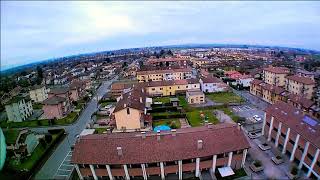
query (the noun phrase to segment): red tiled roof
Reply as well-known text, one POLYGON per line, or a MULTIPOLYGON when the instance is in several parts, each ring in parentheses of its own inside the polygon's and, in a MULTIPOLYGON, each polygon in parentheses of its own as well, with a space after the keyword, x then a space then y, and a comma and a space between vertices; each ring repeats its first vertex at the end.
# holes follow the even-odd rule
POLYGON ((180 68, 178 69, 173 69, 161 70, 145 71, 139 71, 138 70, 137 75, 143 75, 152 74, 167 73, 183 72, 190 72, 191 74, 192 69, 188 68, 180 68))
POLYGON ((315 84, 315 81, 312 79, 307 77, 295 75, 291 75, 293 76, 287 76, 286 78, 289 80, 295 81, 300 83, 310 85, 315 84))
POLYGON ((129 92, 122 94, 121 98, 117 103, 116 108, 115 106, 114 112, 116 112, 128 107, 143 111, 145 107, 145 103, 146 95, 141 89, 137 88, 135 88, 129 92), (142 102, 140 102, 140 97, 142 98, 142 102))
POLYGON ((249 148, 251 148, 243 132, 237 129, 237 125, 225 123, 224 124, 212 125, 211 130, 207 127, 199 127, 193 128, 177 129, 176 136, 172 136, 170 132, 161 132, 161 140, 157 140, 157 135, 153 132, 146 133, 146 137, 144 140, 139 133, 120 133, 97 135, 89 135, 81 137, 80 141, 76 142, 71 162, 79 164, 134 164, 171 161, 201 157, 211 156, 217 154, 249 148), (199 150, 197 148, 198 139, 203 141, 203 148, 199 150), (117 147, 122 147, 122 156, 117 155, 117 147))
POLYGON ((303 96, 292 94, 291 93, 288 97, 290 100, 291 101, 295 103, 299 104, 303 107, 308 109, 309 108, 314 104, 314 102, 310 100, 303 97, 303 96))
POLYGON ((263 68, 264 71, 273 72, 271 73, 280 74, 288 74, 289 73, 289 69, 285 67, 266 67, 268 68, 263 68))
POLYGON ((261 80, 255 79, 249 83, 252 83, 250 84, 258 85, 264 82, 261 80))
POLYGON ((220 79, 216 77, 210 76, 209 77, 203 78, 200 79, 204 82, 202 83, 222 83, 224 82, 220 79))
POLYGON ((318 148, 320 148, 320 128, 319 121, 316 120, 316 118, 312 118, 318 123, 314 126, 309 125, 303 121, 304 116, 308 116, 311 117, 309 115, 305 115, 301 110, 289 104, 282 102, 278 102, 266 108, 267 117, 268 116, 273 116, 277 121, 281 121, 283 124, 287 126, 292 130, 299 134, 313 144, 318 148))
POLYGON ((264 83, 262 84, 261 85, 262 89, 264 89, 272 92, 279 95, 280 94, 286 91, 284 90, 286 89, 284 89, 280 87, 264 83))

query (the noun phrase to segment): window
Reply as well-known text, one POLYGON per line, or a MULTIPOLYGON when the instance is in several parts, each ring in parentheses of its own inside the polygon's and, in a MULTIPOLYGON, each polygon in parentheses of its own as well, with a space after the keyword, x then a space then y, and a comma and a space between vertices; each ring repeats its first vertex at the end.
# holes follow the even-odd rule
POLYGON ((154 89, 156 88, 152 88, 152 91, 156 90, 154 89))
POLYGON ((130 108, 127 108, 127 114, 130 114, 130 108))

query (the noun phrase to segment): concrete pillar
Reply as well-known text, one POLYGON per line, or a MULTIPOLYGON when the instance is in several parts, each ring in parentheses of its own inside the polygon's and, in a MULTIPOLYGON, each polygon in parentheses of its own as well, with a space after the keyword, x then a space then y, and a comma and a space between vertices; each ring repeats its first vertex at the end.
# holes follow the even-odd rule
POLYGON ((242 160, 241 167, 245 167, 244 166, 245 163, 248 150, 249 149, 245 149, 243 152, 243 156, 242 160))
POLYGON ((163 162, 160 162, 161 175, 161 179, 164 180, 165 179, 164 170, 164 166, 163 162))
POLYGON ((228 158, 228 162, 227 166, 230 167, 232 162, 232 160, 233 152, 229 152, 228 158))
POLYGON ((275 142, 275 147, 278 147, 279 142, 279 138, 281 134, 282 123, 280 122, 279 121, 278 129, 275 142))
POLYGON ((268 141, 272 140, 271 139, 271 133, 273 129, 273 125, 274 117, 272 116, 269 129, 268 136, 267 142, 268 141))
POLYGON ((212 169, 213 173, 215 173, 216 165, 217 155, 215 155, 213 156, 212 169))
POLYGON ((266 118, 266 112, 264 112, 264 116, 262 128, 262 133, 261 131, 262 135, 264 135, 264 132, 267 119, 266 118))
POLYGON ((74 166, 76 170, 80 180, 83 180, 83 176, 81 174, 78 164, 75 164, 74 166))
POLYGON ((308 149, 310 143, 308 142, 306 142, 303 153, 301 157, 301 158, 298 168, 301 169, 306 155, 307 155, 308 149))
POLYGON ((98 180, 98 176, 97 178, 93 165, 89 165, 90 168, 93 176, 94 178, 94 180, 98 180))
POLYGON ((130 177, 128 171, 127 165, 123 165, 123 166, 125 173, 126 180, 130 180, 130 177))
POLYGON ((196 158, 196 167, 195 176, 198 177, 199 177, 199 176, 200 172, 199 174, 200 169, 199 165, 200 167, 200 158, 196 158))
POLYGON ((179 180, 182 180, 183 176, 182 178, 182 160, 180 160, 178 161, 179 171, 179 180))
POLYGON ((143 172, 143 176, 144 180, 147 180, 147 176, 146 171, 145 164, 141 164, 142 172, 143 172))
POLYGON ((307 177, 310 177, 312 172, 312 168, 313 169, 315 164, 316 164, 319 154, 320 150, 318 149, 317 149, 312 162, 309 168, 309 170, 307 174, 307 177))
POLYGON ((290 134, 290 128, 287 129, 287 130, 285 139, 283 147, 282 154, 285 154, 286 152, 286 147, 289 140, 290 134))
POLYGON ((299 142, 300 135, 298 134, 297 134, 295 142, 291 153, 290 159, 291 163, 294 159, 294 155, 297 149, 299 142))
POLYGON ((106 167, 108 174, 110 180, 113 180, 114 179, 112 173, 111 174, 111 169, 109 165, 106 165, 106 167))

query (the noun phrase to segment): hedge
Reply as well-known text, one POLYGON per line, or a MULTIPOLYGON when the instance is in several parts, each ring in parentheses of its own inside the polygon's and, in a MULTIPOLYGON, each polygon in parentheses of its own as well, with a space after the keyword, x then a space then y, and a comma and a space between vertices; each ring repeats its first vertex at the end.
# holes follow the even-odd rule
POLYGON ((186 114, 182 113, 184 114, 176 114, 162 115, 156 115, 152 116, 153 118, 153 120, 166 119, 182 118, 186 118, 186 114))

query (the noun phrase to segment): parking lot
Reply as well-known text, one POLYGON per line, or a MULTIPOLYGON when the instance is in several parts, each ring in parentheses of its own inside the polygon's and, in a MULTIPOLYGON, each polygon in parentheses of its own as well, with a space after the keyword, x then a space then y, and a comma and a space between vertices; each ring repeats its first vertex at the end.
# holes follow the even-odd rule
POLYGON ((237 115, 243 117, 244 117, 247 119, 245 125, 244 123, 244 127, 248 132, 261 130, 264 116, 264 111, 259 109, 258 108, 251 105, 243 105, 239 106, 236 106, 232 107, 232 111, 237 115), (256 115, 262 120, 258 121, 257 121, 252 117, 256 115))
POLYGON ((74 168, 74 166, 70 164, 72 153, 72 151, 69 151, 69 152, 60 165, 55 175, 55 179, 69 179, 70 175, 71 175, 74 168))

